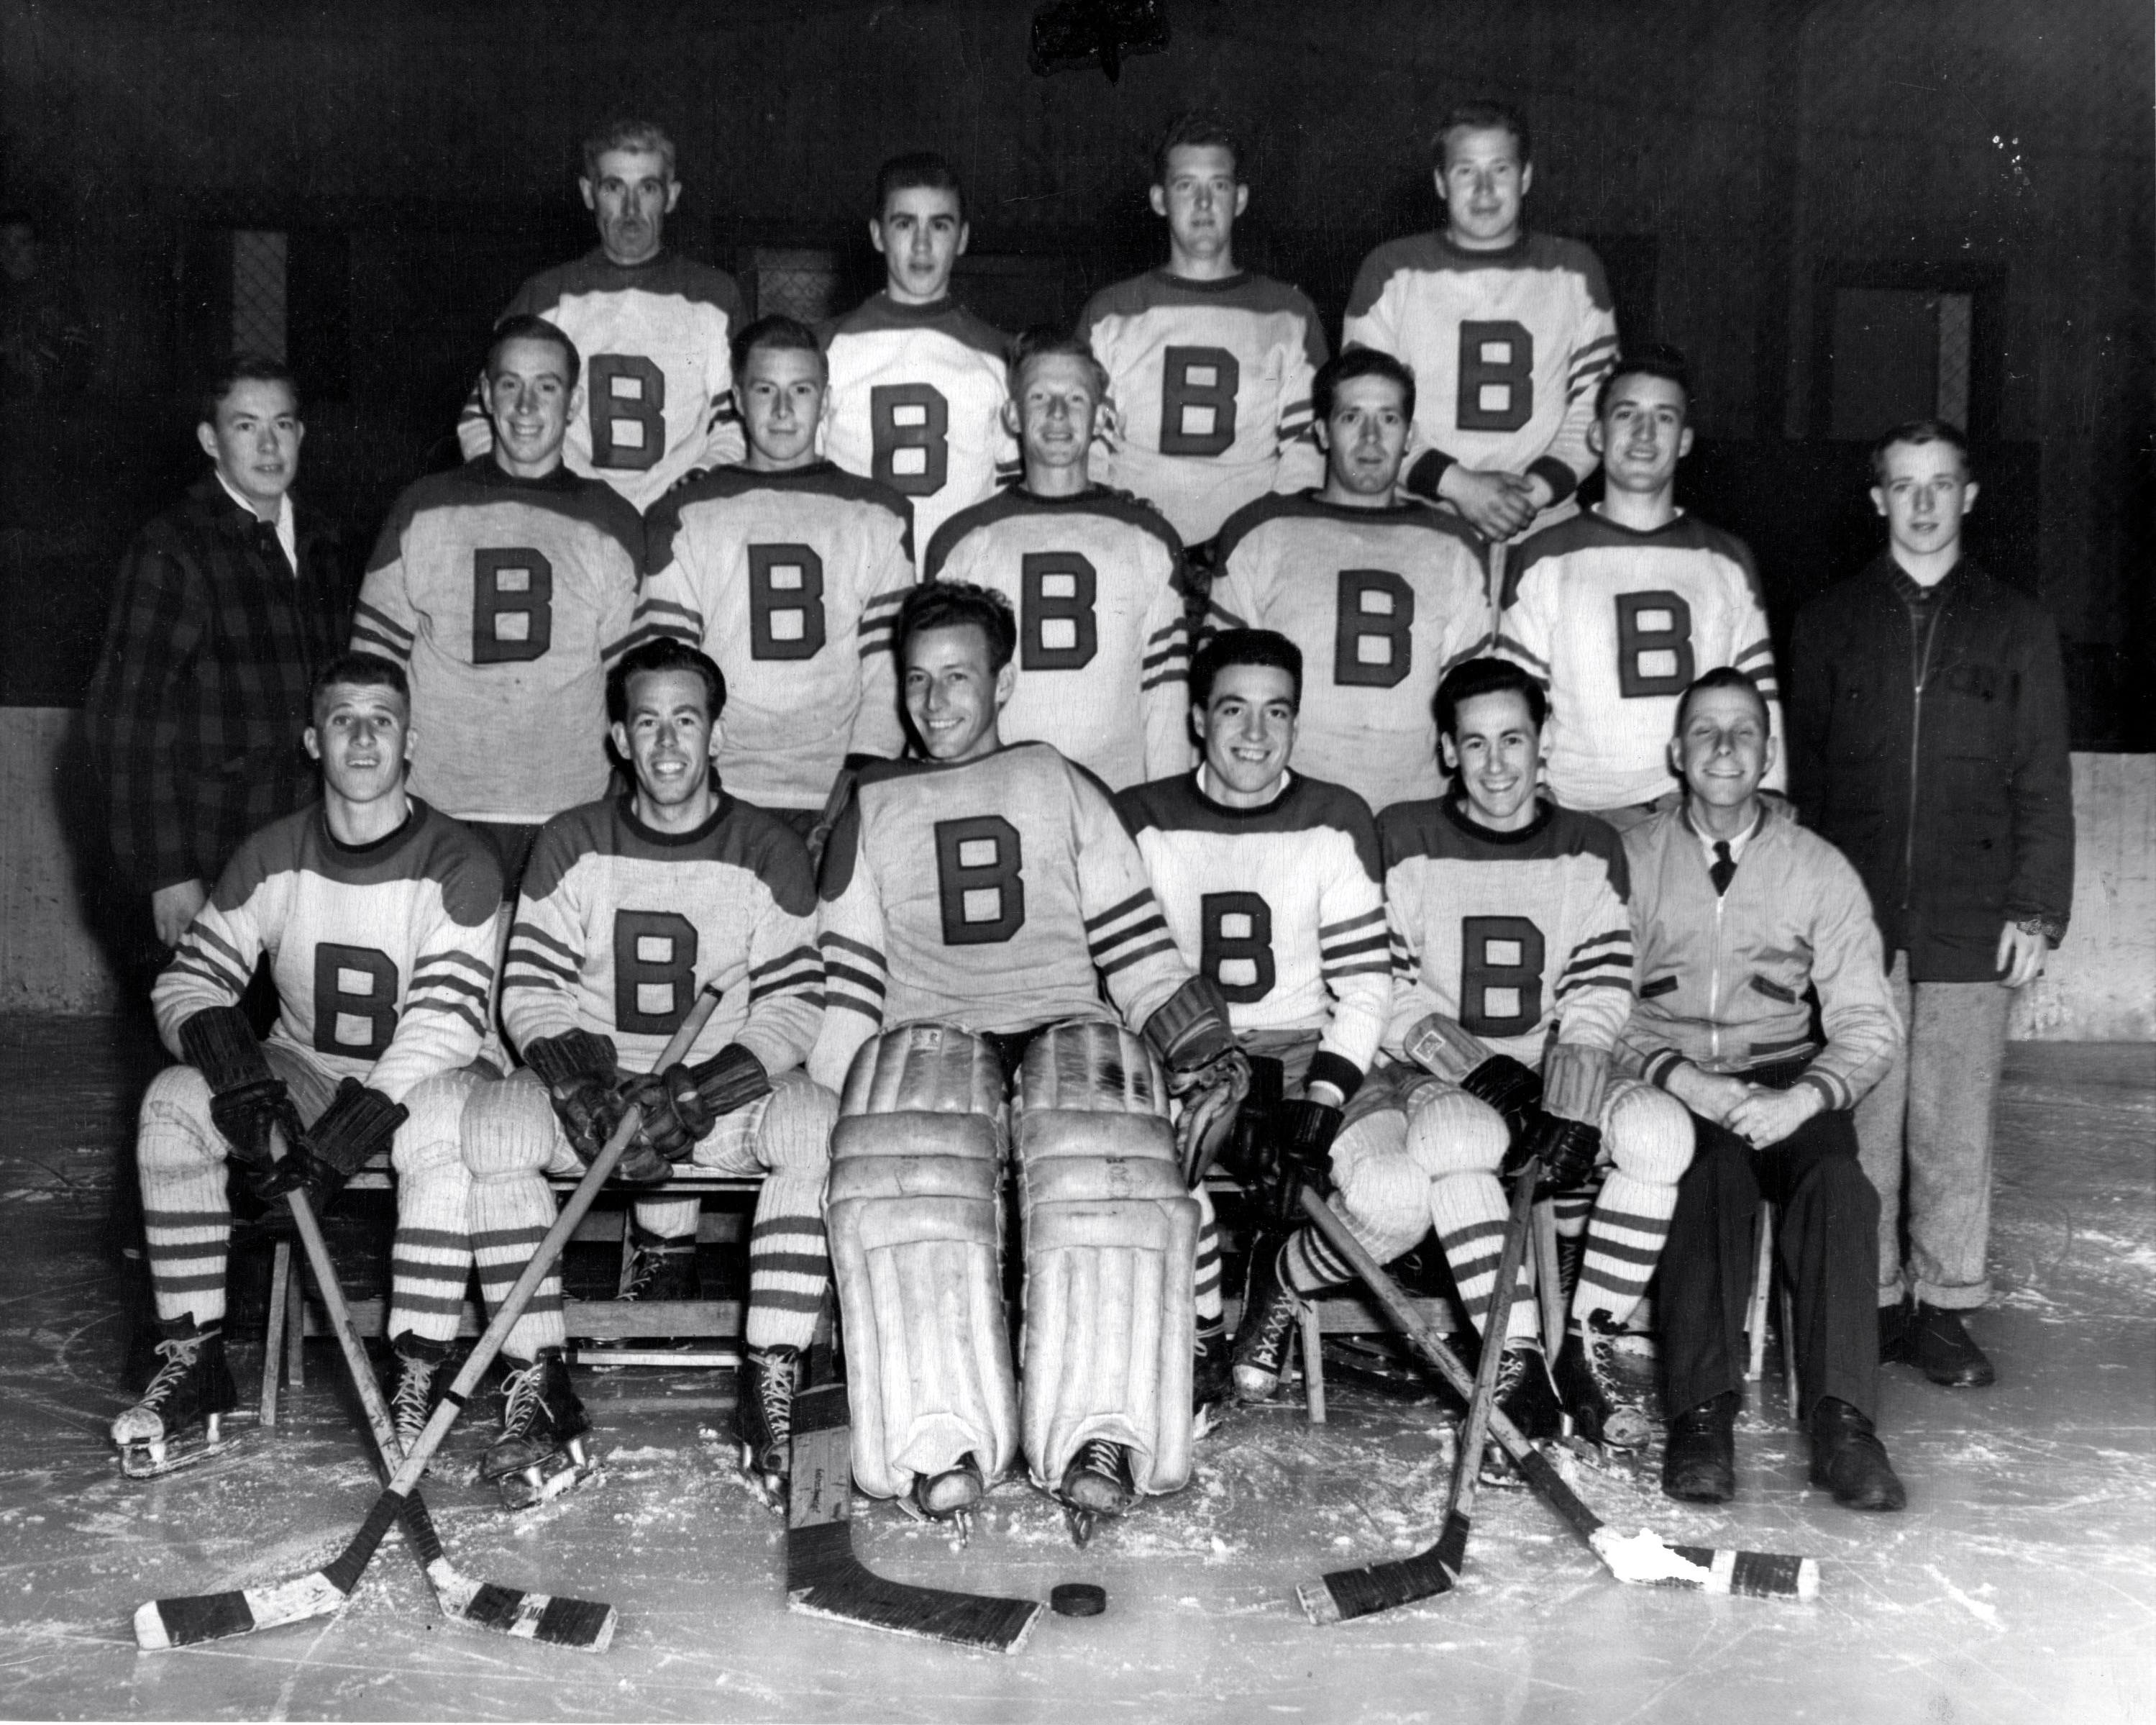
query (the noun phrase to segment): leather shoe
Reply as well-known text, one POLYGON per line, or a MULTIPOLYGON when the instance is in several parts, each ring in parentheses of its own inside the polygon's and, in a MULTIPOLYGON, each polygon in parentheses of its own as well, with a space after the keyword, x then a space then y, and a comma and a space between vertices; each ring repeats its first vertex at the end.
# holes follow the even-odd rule
POLYGON ((1735 1488, 1733 1426, 1738 1398, 1736 1392, 1724 1392, 1670 1419, 1662 1472, 1662 1486, 1666 1495, 1683 1501, 1719 1504, 1732 1498, 1735 1488))
POLYGON ((1850 1509, 1894 1512, 1905 1507, 1906 1493, 1868 1417, 1845 1402, 1830 1397, 1821 1398, 1813 1409, 1809 1424, 1812 1450, 1810 1475, 1812 1485, 1830 1489, 1837 1505, 1850 1509))
POLYGON ((1911 1346, 1911 1323, 1909 1301, 1905 1298, 1892 1305, 1882 1305, 1877 1308, 1878 1340, 1878 1357, 1880 1364, 1914 1363, 1911 1346))
POLYGON ((1984 1351, 1968 1336, 1960 1312, 1917 1303, 1910 1323, 1909 1347, 1915 1362, 1932 1382, 1951 1388, 1985 1387, 1995 1383, 1995 1371, 1984 1351))

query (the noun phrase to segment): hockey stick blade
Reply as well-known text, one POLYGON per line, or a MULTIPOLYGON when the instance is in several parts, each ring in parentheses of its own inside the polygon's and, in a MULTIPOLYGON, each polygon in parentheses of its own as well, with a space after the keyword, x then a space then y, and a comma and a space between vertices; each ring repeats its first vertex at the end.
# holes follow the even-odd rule
MULTIPOLYGON (((1630 1537, 1618 1535, 1584 1503, 1499 1408, 1490 1410, 1491 1431, 1530 1485, 1621 1582, 1807 1602, 1818 1597, 1820 1577, 1815 1559, 1794 1555, 1669 1545, 1648 1529, 1630 1537)), ((1422 1320, 1398 1286, 1325 1204, 1306 1186, 1301 1197, 1304 1213, 1354 1270, 1419 1355, 1460 1395, 1471 1395, 1472 1380, 1450 1348, 1422 1320)))
MULTIPOLYGON (((138 1646, 151 1649, 226 1638, 332 1613, 349 1597, 390 1526, 400 1517, 425 1469, 613 1169, 641 1124, 641 1110, 632 1106, 612 1133, 501 1304, 423 1431, 342 1552, 318 1571, 268 1587, 151 1601, 134 1614, 138 1646)), ((718 1003, 709 985, 698 996, 655 1064, 658 1071, 684 1058, 718 1003)), ((565 1619, 595 1608, 588 1601, 548 1602, 563 1605, 565 1619)), ((590 1632, 594 1650, 605 1644, 596 1626, 590 1632)))
POLYGON ((1040 1601, 959 1593, 896 1582, 874 1574, 854 1553, 851 1540, 850 1418, 844 1384, 830 1384, 798 1393, 793 1411, 787 1555, 788 1607, 793 1611, 983 1651, 1014 1653, 1022 1647, 1044 1610, 1040 1601))

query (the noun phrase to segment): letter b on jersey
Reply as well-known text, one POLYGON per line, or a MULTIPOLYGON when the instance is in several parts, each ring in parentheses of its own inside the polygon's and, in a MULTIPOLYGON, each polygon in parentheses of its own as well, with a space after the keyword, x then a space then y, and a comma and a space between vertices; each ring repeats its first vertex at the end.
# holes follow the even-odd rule
POLYGON ((1411 669, 1411 632, 1415 614, 1415 595, 1401 575, 1385 570, 1345 569, 1338 573, 1334 674, 1335 686, 1391 687, 1404 681, 1411 669))
POLYGON ((313 1045, 318 1053, 368 1060, 377 1059, 388 1048, 398 1022, 398 974, 394 962, 379 950, 321 941, 315 947, 313 1045))
POLYGON ((942 489, 947 475, 948 404, 941 392, 927 384, 873 386, 870 392, 873 478, 909 497, 932 496, 942 489))
POLYGON ((1224 454, 1233 444, 1236 425, 1236 399, 1240 384, 1240 364, 1232 354, 1219 348, 1171 346, 1164 348, 1159 447, 1166 456, 1211 457, 1224 454))
POLYGON ((942 937, 947 946, 997 944, 1010 940, 1024 924, 1025 912, 1020 836, 1013 824, 998 816, 984 816, 937 822, 934 828, 942 937))
POLYGON ((1246 891, 1202 894, 1199 971, 1214 979, 1229 1002, 1246 1004, 1264 999, 1273 988, 1277 975, 1271 945, 1272 919, 1269 905, 1260 895, 1246 891))
POLYGON ((657 365, 646 356, 603 354, 591 358, 586 370, 593 466, 598 469, 642 471, 656 466, 665 451, 665 378, 657 365))
POLYGON ((535 548, 511 548, 475 550, 472 663, 477 665, 534 661, 544 656, 551 644, 552 568, 549 560, 535 548))
POLYGON ((1091 663, 1097 650, 1096 600, 1097 571, 1088 558, 1074 552, 1023 553, 1021 562, 1021 668, 1024 670, 1076 670, 1091 663))
POLYGON ((614 1027, 624 1033, 668 1036, 679 1026, 695 996, 699 938, 696 926, 679 914, 622 909, 616 912, 613 940, 613 969, 615 980, 614 1027))
POLYGON ((1513 1037, 1530 1032, 1543 1017, 1542 986, 1545 955, 1543 935, 1532 920, 1513 915, 1463 918, 1460 1022, 1478 1037, 1513 1037))
POLYGON ((1615 600, 1618 670, 1620 696, 1629 698, 1681 694, 1696 677, 1695 658, 1691 644, 1691 619, 1687 601, 1672 591, 1646 591, 1618 595, 1615 600))
POLYGON ((821 651, 826 641, 824 566, 816 551, 803 544, 750 544, 747 548, 752 658, 758 661, 809 659, 821 651))
POLYGON ((1461 430, 1512 432, 1526 425, 1532 414, 1533 337, 1530 332, 1517 321, 1463 321, 1460 326, 1455 416, 1461 430))

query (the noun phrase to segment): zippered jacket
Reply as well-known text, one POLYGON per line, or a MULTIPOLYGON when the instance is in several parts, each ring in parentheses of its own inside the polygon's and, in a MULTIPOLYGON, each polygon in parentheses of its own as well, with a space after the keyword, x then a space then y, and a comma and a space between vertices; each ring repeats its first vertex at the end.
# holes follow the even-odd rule
POLYGON ((1727 891, 1717 896, 1709 874, 1709 855, 1681 805, 1625 834, 1638 976, 1637 999, 1618 1045, 1619 1066, 1666 1089, 1670 1074, 1683 1061, 1712 1073, 1741 1075, 1756 1068, 1810 1059, 1798 1085, 1816 1089, 1831 1110, 1848 1110, 1886 1074, 1903 1039, 1903 1027, 1889 991, 1881 940, 1863 883, 1845 857, 1774 801, 1762 801, 1765 820, 1744 846, 1727 891), (1815 1036, 1807 988, 1817 986, 1825 1045, 1815 1036))
POLYGON ((2043 606, 1964 559, 1943 580, 1927 626, 1913 628, 1891 554, 1884 552, 1861 572, 1814 599, 1798 615, 1789 657, 1789 783, 1802 819, 1849 856, 1870 891, 1888 952, 1907 949, 1912 981, 1995 981, 2001 924, 2036 919, 2056 945, 2066 930, 2074 883, 2074 832, 2066 705, 2056 625, 2043 606))

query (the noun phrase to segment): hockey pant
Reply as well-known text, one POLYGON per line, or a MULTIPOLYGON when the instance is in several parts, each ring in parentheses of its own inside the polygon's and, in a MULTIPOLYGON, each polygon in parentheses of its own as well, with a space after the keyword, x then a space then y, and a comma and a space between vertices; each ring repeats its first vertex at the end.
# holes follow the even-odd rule
POLYGON ((857 1481, 872 1495, 892 1496, 973 1455, 990 1479, 1009 1472, 1022 1444, 1035 1483, 1055 1486, 1081 1444, 1099 1437, 1127 1446, 1140 1491, 1175 1491, 1188 1479, 1194 1289, 1198 1208, 1180 1183, 1162 1072, 1142 1042, 1111 1023, 1054 1025, 1032 1038, 1016 1082, 1017 1108, 1006 1113, 1003 1067, 986 1043, 952 1025, 905 1026, 865 1045, 850 1073, 834 1142, 829 1225, 848 1352, 857 1481), (1021 1398, 1015 1383, 1002 1300, 1000 1162, 1015 1141, 1027 1277, 1021 1398))
MULTIPOLYGON (((141 1105, 137 1158, 154 1295, 160 1320, 191 1317, 198 1324, 218 1323, 226 1313, 225 1274, 232 1218, 226 1184, 228 1147, 210 1116, 210 1087, 195 1067, 169 1066, 152 1080, 141 1105)), ((460 1120, 468 1097, 482 1085, 477 1075, 462 1069, 424 1079, 402 1099, 409 1113, 393 1141, 398 1218, 392 1252, 392 1284, 388 1332, 446 1341, 455 1336, 473 1259, 467 1224, 469 1182, 459 1149, 460 1120)), ((309 1050, 274 1038, 263 1050, 270 1070, 286 1083, 300 1120, 311 1125, 330 1103, 341 1075, 309 1050)))
MULTIPOLYGON (((805 1349, 810 1342, 829 1274, 821 1211, 836 1099, 798 1071, 778 1075, 768 1094, 722 1117, 691 1152, 691 1166, 726 1176, 764 1174, 750 1238, 750 1294, 743 1338, 752 1349, 788 1345, 805 1349)), ((472 1180, 470 1225, 483 1291, 490 1310, 506 1296, 557 1217, 557 1206, 546 1176, 579 1174, 583 1166, 567 1141, 542 1084, 526 1068, 480 1089, 466 1110, 463 1151, 472 1180)), ((539 1347, 565 1345, 559 1264, 546 1278, 505 1344, 505 1353, 528 1360, 539 1347)))

